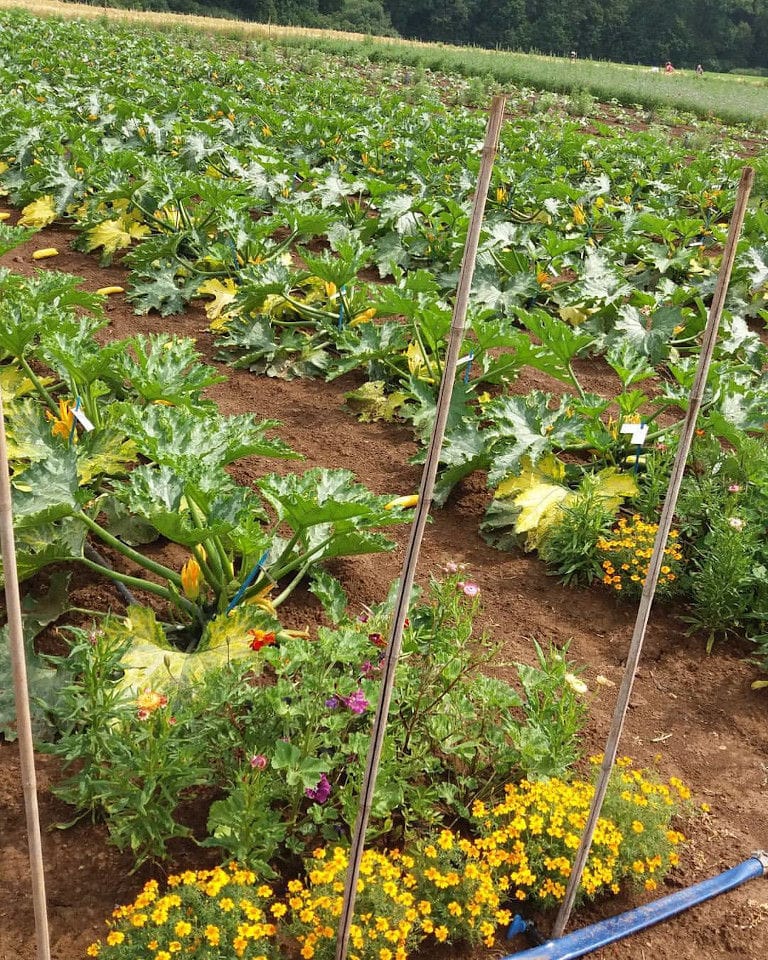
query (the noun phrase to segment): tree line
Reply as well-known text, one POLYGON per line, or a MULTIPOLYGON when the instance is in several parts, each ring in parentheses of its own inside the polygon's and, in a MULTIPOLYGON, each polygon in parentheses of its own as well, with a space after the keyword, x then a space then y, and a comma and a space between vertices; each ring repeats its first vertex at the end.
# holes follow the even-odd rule
POLYGON ((567 0, 216 0, 215 5, 191 0, 106 0, 107 5, 147 10, 227 16, 258 22, 347 30, 378 35, 398 35, 410 39, 569 56, 573 52, 579 57, 658 66, 670 61, 676 66, 691 68, 701 63, 705 70, 722 71, 747 68, 768 73, 768 0, 579 0, 578 4, 567 0))

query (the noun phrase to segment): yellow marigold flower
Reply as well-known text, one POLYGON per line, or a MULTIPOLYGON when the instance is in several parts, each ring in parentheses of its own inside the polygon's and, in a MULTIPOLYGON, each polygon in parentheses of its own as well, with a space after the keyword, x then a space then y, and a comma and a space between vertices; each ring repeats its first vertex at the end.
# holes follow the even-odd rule
POLYGON ((446 926, 442 925, 434 929, 434 935, 436 939, 440 942, 444 942, 447 940, 449 931, 446 926))
POLYGON ((106 938, 106 943, 110 946, 116 946, 122 943, 125 938, 125 934, 121 931, 110 931, 106 938))
POLYGON ((643 832, 645 828, 643 823, 637 820, 632 821, 632 828, 633 832, 639 834, 643 832))
POLYGON ((645 872, 645 863, 640 860, 635 860, 632 865, 632 869, 635 873, 642 874, 645 872))
POLYGON ((88 946, 86 951, 86 955, 90 957, 95 957, 99 956, 101 949, 99 942, 94 942, 88 946))
POLYGON ((644 886, 646 890, 651 891, 655 890, 658 886, 656 881, 652 878, 648 878, 645 882, 644 886))
POLYGON ((270 908, 271 913, 277 918, 284 916, 287 911, 287 907, 282 903, 274 903, 270 908))
POLYGON ((208 924, 204 930, 204 934, 210 946, 218 946, 220 943, 220 930, 216 925, 208 924))
POLYGON ((222 911, 226 913, 231 912, 234 908, 234 902, 230 898, 226 897, 219 900, 219 906, 222 911))
POLYGON ((182 944, 178 941, 173 940, 168 945, 168 949, 171 954, 178 953, 182 950, 182 944))
POLYGON ((450 830, 442 830, 438 839, 438 845, 445 850, 451 850, 454 845, 454 837, 450 830))

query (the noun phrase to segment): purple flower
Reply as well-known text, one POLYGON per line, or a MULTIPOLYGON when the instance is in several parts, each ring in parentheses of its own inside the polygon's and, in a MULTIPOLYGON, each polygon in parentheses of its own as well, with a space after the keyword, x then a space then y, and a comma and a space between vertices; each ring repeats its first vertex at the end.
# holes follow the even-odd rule
POLYGON ((252 768, 261 770, 265 769, 268 764, 268 759, 265 755, 257 754, 250 758, 250 764, 252 768))
POLYGON ((358 689, 353 693, 346 697, 342 698, 346 706, 355 714, 363 714, 369 705, 369 704, 362 689, 358 689))
POLYGON ((313 801, 322 804, 327 800, 331 792, 331 786, 325 774, 322 774, 315 788, 307 788, 305 791, 306 796, 313 801))
POLYGON ((340 702, 339 698, 334 695, 325 700, 325 705, 327 708, 332 710, 337 708, 340 702))
POLYGON ((367 678, 371 676, 376 669, 370 660, 367 660, 362 663, 360 667, 360 671, 361 675, 367 678))

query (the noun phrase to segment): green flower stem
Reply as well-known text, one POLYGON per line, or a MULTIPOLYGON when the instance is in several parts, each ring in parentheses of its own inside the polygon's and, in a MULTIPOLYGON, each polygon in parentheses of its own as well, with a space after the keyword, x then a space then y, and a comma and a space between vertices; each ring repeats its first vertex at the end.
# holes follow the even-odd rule
POLYGON ((418 324, 414 324, 414 334, 416 339, 426 367, 430 377, 436 385, 439 383, 433 367, 420 330, 418 324))
POLYGON ((164 579, 174 584, 178 590, 183 590, 181 578, 178 573, 163 565, 151 560, 122 542, 110 534, 102 527, 88 516, 84 511, 80 511, 79 517, 96 536, 127 558, 164 579))
MULTIPOLYGON (((214 539, 210 536, 205 540, 207 559, 203 561, 201 550, 195 550, 195 557, 200 565, 201 569, 206 580, 218 596, 223 592, 226 580, 220 557, 212 540, 214 539)), ((190 515, 193 522, 198 529, 205 530, 205 514, 191 496, 187 495, 187 502, 190 508, 190 515)))
MULTIPOLYGON (((219 577, 223 588, 234 578, 234 571, 232 562, 219 537, 210 533, 206 540, 212 567, 219 577)), ((188 494, 187 499, 194 522, 201 529, 206 529, 207 519, 205 513, 198 503, 188 494)))
POLYGON ((161 597, 169 602, 179 605, 193 617, 199 618, 199 611, 195 604, 183 597, 173 593, 167 587, 140 578, 121 573, 103 566, 82 556, 79 561, 95 572, 135 588, 149 592, 161 597))
POLYGON ((570 377, 573 384, 577 390, 582 401, 586 401, 586 395, 573 370, 569 360, 567 367, 570 377))
POLYGON ((24 371, 34 385, 39 394, 43 397, 48 404, 52 412, 58 417, 59 413, 59 407, 43 384, 34 372, 27 361, 24 356, 19 356, 18 359, 24 371))
POLYGON ((223 591, 223 582, 217 578, 203 555, 203 550, 202 545, 196 545, 192 547, 193 555, 201 570, 206 581, 214 590, 217 595, 223 591))

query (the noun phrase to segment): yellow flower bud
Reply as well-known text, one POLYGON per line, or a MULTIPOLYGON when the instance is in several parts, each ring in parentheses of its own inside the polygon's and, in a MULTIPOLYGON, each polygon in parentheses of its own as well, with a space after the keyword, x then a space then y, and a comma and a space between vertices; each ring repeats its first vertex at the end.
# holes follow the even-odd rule
POLYGON ((187 598, 192 601, 196 601, 199 597, 203 579, 201 569, 198 562, 194 557, 190 557, 184 565, 181 571, 181 580, 184 593, 187 598))

